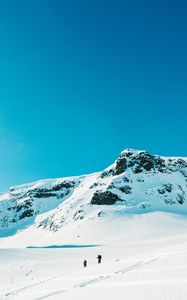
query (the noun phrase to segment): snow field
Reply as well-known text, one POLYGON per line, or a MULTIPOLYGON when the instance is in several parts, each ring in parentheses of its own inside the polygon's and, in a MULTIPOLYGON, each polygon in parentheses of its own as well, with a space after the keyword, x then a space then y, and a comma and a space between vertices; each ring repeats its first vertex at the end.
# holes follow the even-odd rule
POLYGON ((164 238, 153 235, 151 239, 142 239, 129 243, 125 240, 118 244, 114 237, 114 243, 94 247, 66 248, 55 248, 19 249, 1 249, 0 252, 0 299, 26 300, 59 299, 70 300, 79 299, 84 300, 88 299, 129 300, 151 300, 187 300, 187 234, 178 235, 174 234, 164 238), (102 265, 98 265, 96 258, 99 252, 103 257, 102 265), (88 260, 88 266, 85 270, 82 265, 84 259, 88 260))

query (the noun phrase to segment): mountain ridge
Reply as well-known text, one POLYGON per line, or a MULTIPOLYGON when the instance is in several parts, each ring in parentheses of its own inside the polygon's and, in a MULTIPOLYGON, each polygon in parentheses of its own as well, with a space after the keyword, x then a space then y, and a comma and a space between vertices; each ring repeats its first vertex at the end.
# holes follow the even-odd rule
POLYGON ((187 214, 187 158, 183 157, 168 157, 153 155, 144 150, 128 149, 122 151, 117 159, 113 164, 102 171, 86 175, 67 177, 62 178, 41 180, 31 183, 10 188, 9 192, 0 196, 0 224, 1 228, 0 237, 9 237, 31 226, 50 232, 54 232, 62 230, 66 227, 76 223, 79 226, 90 220, 98 220, 102 218, 106 218, 110 215, 144 214, 150 212, 161 211, 172 213, 187 214))

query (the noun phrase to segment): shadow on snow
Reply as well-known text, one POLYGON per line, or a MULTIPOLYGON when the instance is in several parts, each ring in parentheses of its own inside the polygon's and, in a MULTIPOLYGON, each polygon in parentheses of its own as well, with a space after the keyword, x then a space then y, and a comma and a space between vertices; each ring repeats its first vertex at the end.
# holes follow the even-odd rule
POLYGON ((39 249, 48 248, 46 249, 57 248, 86 248, 97 247, 100 245, 95 245, 89 244, 91 245, 87 244, 89 245, 80 245, 68 244, 70 245, 66 244, 68 245, 57 245, 41 246, 29 246, 26 248, 30 248, 34 249, 33 248, 39 249))

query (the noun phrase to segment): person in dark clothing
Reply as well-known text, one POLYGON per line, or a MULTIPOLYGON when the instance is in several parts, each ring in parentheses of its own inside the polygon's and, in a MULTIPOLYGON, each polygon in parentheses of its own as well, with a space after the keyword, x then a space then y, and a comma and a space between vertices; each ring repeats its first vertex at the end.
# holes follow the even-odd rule
POLYGON ((83 263, 84 268, 87 267, 87 260, 84 260, 83 263))
POLYGON ((98 264, 102 263, 101 262, 102 256, 100 254, 97 256, 98 264))

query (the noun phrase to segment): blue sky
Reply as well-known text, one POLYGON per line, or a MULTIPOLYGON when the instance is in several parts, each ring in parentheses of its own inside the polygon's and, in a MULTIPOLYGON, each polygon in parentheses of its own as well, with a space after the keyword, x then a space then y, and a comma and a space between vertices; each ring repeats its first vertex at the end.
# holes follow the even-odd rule
POLYGON ((185 1, 118 1, 97 1, 59 0, 21 1, 7 0, 0 3, 0 164, 0 191, 4 191, 10 186, 44 178, 76 175, 101 170, 113 162, 119 152, 128 147, 148 150, 153 154, 187 156, 186 123, 187 99, 187 20, 186 16, 187 8, 185 1))

